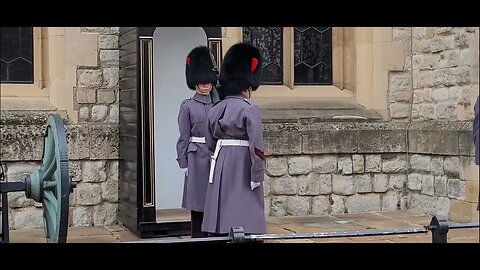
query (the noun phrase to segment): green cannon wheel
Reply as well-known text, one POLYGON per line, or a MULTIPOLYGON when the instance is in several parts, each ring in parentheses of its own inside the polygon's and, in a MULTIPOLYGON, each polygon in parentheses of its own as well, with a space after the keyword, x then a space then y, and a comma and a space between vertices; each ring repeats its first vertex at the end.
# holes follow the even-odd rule
POLYGON ((48 119, 46 125, 46 129, 44 137, 43 166, 27 178, 26 189, 27 197, 33 198, 36 202, 41 202, 43 207, 43 219, 47 242, 56 243, 65 243, 67 239, 69 200, 69 195, 75 186, 71 181, 69 174, 68 155, 65 130, 62 118, 57 114, 51 114, 48 119))

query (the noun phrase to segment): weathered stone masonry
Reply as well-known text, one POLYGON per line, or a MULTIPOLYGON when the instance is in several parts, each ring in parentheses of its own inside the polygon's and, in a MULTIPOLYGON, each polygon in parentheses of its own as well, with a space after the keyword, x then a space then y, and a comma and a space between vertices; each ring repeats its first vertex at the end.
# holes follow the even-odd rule
POLYGON ((321 123, 299 121, 294 123, 265 123, 265 137, 267 150, 265 192, 266 214, 272 216, 299 215, 316 215, 334 213, 351 213, 367 211, 387 211, 405 209, 410 209, 430 214, 442 214, 458 220, 466 220, 473 217, 466 212, 476 205, 478 193, 478 184, 469 174, 469 170, 474 164, 471 143, 471 122, 445 123, 414 123, 409 126, 403 122, 350 122, 321 123))
MULTIPOLYGON (((61 114, 65 120, 70 163, 70 173, 78 183, 74 193, 70 195, 70 225, 75 226, 109 225, 116 222, 118 205, 118 60, 118 27, 85 27, 80 30, 87 35, 95 34, 98 44, 97 50, 98 64, 94 66, 76 66, 76 84, 73 90, 74 96, 74 106, 78 113, 79 122, 75 124, 71 123, 64 111, 54 111, 61 114)), ((43 137, 47 116, 51 111, 2 111, 0 123, 1 159, 6 171, 6 181, 19 181, 40 167, 43 148, 43 137)), ((41 204, 25 198, 24 192, 16 192, 7 194, 10 208, 9 215, 11 229, 43 228, 43 221, 41 204)))

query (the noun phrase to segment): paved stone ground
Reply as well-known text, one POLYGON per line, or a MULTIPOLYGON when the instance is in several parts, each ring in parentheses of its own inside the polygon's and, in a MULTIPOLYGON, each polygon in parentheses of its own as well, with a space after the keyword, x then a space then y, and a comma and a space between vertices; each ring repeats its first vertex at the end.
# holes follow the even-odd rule
MULTIPOLYGON (((268 217, 268 233, 303 233, 345 231, 361 231, 391 229, 405 229, 427 225, 431 221, 431 216, 407 211, 396 211, 392 212, 383 212, 327 215, 321 216, 291 217, 268 217)), ((67 242, 76 243, 112 243, 134 241, 149 241, 153 239, 142 239, 122 226, 113 225, 98 227, 75 227, 69 229, 67 242)), ((265 242, 282 243, 431 243, 431 233, 420 234, 350 237, 327 238, 280 240, 270 240, 265 242)), ((479 236, 479 227, 469 229, 453 229, 448 232, 448 243, 480 243, 479 236)), ((26 230, 10 231, 11 243, 45 243, 43 228, 33 230, 26 230)), ((189 236, 173 237, 158 238, 158 240, 170 239, 189 238, 189 236)))

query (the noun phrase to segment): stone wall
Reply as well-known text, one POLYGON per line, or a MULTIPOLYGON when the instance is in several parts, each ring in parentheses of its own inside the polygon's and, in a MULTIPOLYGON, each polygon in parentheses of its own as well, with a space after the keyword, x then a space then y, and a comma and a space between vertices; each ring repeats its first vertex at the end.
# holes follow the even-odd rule
POLYGON ((350 213, 370 211, 387 211, 408 209, 433 215, 442 214, 456 221, 469 221, 476 218, 476 203, 478 199, 478 168, 474 163, 471 135, 471 123, 467 122, 447 123, 443 122, 429 123, 420 122, 410 125, 404 122, 361 122, 354 123, 342 122, 324 123, 298 122, 271 123, 265 122, 265 137, 267 150, 265 188, 266 216, 317 215, 335 213, 350 213))
MULTIPOLYGON (((118 68, 119 64, 118 37, 118 27, 82 27, 81 31, 87 35, 92 35, 98 41, 97 54, 98 58, 97 65, 91 66, 76 66, 76 83, 73 90, 74 96, 74 107, 78 112, 78 123, 71 123, 65 111, 54 111, 61 114, 64 119, 67 130, 67 139, 70 163, 70 173, 78 184, 74 192, 70 197, 69 221, 71 226, 77 226, 108 225, 116 222, 118 205, 118 68)), ((1 159, 6 172, 6 181, 21 181, 28 175, 40 167, 43 149, 43 136, 48 113, 53 111, 2 111, 0 123, 1 143, 1 159)), ((11 229, 43 228, 43 222, 41 204, 25 198, 24 192, 8 193, 10 210, 9 215, 11 229)))
POLYGON ((479 57, 479 28, 418 27, 406 28, 395 27, 392 31, 392 40, 405 42, 405 64, 403 70, 389 72, 388 95, 390 121, 380 122, 350 122, 324 123, 312 121, 275 121, 265 120, 266 140, 268 154, 266 162, 266 215, 278 216, 289 215, 312 215, 328 213, 344 213, 406 209, 432 214, 443 214, 456 221, 467 221, 478 218, 476 203, 478 199, 478 169, 473 160, 472 128, 473 106, 479 91, 478 75, 479 57))
POLYGON ((466 120, 473 121, 473 106, 479 91, 478 85, 479 69, 479 27, 425 27, 401 28, 395 27, 392 32, 393 40, 404 41, 406 45, 405 56, 405 66, 403 71, 391 72, 389 76, 389 109, 391 118, 397 120, 407 120, 410 116, 412 121, 419 121, 440 120, 445 121, 466 120))

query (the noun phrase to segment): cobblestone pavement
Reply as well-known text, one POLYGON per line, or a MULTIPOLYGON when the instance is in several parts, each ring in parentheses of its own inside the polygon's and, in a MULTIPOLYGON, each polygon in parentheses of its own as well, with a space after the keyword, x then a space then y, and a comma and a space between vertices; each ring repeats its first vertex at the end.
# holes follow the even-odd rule
MULTIPOLYGON (((361 231, 391 229, 404 229, 416 227, 421 227, 430 223, 431 216, 407 211, 395 211, 391 212, 383 212, 327 215, 321 216, 289 217, 268 217, 268 233, 282 234, 344 231, 361 231)), ((79 227, 69 228, 67 242, 76 243, 109 243, 150 240, 152 239, 142 239, 124 227, 119 225, 91 227, 79 227)), ((283 240, 270 240, 265 242, 282 243, 427 243, 431 242, 431 233, 419 234, 372 236, 358 237, 318 238, 283 240)), ((30 230, 16 230, 10 232, 11 243, 40 243, 45 242, 44 229, 34 229, 30 230)), ((448 232, 448 243, 479 243, 479 228, 471 228, 469 229, 453 229, 448 232)), ((157 239, 170 239, 189 238, 189 236, 182 236, 178 237, 166 237, 157 239)))

